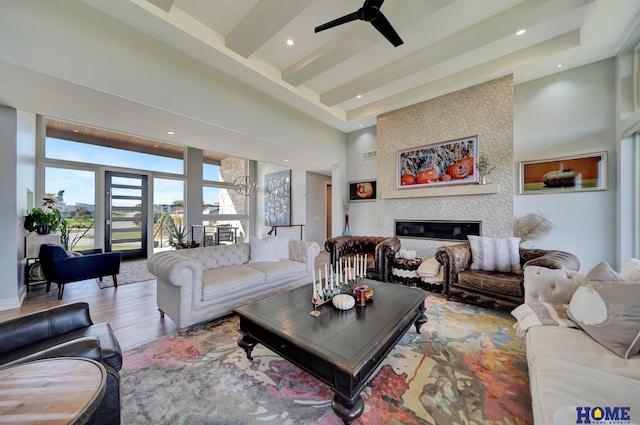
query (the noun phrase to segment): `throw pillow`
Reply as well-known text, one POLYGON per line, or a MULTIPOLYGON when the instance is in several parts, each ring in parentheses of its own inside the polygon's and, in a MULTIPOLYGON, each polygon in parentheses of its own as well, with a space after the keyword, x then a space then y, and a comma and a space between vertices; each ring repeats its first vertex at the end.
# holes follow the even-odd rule
POLYGON ((251 252, 251 257, 249 262, 279 262, 280 260, 278 256, 277 245, 278 242, 276 238, 259 239, 253 236, 250 238, 251 252))
POLYGON ((625 262, 622 267, 621 274, 627 281, 632 282, 640 282, 640 259, 632 258, 628 258, 625 262))
POLYGON ((596 341, 622 358, 627 358, 640 352, 640 283, 598 282, 591 282, 578 288, 574 294, 567 310, 568 316, 596 341))
POLYGON ((520 263, 519 244, 521 239, 517 237, 503 238, 495 238, 475 236, 468 235, 468 239, 471 247, 472 259, 471 269, 485 271, 508 272, 520 274, 522 271, 520 263))
POLYGON ((281 236, 276 236, 266 235, 263 239, 272 238, 277 240, 277 255, 280 260, 289 260, 289 236, 279 235, 281 236))
POLYGON ((579 328, 574 322, 568 318, 566 311, 566 307, 562 305, 556 305, 543 302, 531 302, 520 305, 510 313, 516 318, 517 322, 513 326, 518 336, 523 337, 529 328, 535 326, 555 326, 571 328, 579 328))
POLYGON ((585 281, 589 282, 593 282, 597 281, 602 282, 623 282, 625 281, 624 277, 613 270, 609 265, 609 264, 603 261, 598 264, 587 273, 585 277, 585 281))
POLYGON ((524 299, 525 303, 539 301, 554 304, 568 304, 577 288, 584 283, 585 275, 576 271, 561 269, 550 269, 545 267, 535 266, 526 266, 524 269, 524 276, 523 283, 525 295, 524 299))

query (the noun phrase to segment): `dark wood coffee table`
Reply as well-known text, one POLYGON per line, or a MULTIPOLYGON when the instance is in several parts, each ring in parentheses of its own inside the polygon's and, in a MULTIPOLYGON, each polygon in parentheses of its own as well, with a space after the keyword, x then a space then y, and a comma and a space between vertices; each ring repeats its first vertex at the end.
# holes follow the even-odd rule
POLYGON ((428 293, 419 289, 369 280, 364 280, 374 292, 374 299, 364 307, 356 307, 346 311, 337 310, 330 302, 320 307, 321 315, 313 318, 309 313, 313 308, 311 302, 311 284, 244 306, 236 310, 240 320, 238 345, 244 349, 250 360, 253 348, 260 343, 330 386, 335 394, 332 403, 333 410, 346 424, 350 424, 362 414, 364 406, 360 393, 382 361, 411 326, 415 324, 416 330, 427 321, 424 311, 424 301, 428 293))

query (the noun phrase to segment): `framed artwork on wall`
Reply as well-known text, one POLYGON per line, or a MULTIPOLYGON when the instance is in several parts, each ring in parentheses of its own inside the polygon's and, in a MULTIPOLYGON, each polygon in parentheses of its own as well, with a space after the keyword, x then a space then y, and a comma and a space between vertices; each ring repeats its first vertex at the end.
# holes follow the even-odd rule
POLYGON ((570 192, 607 190, 607 152, 592 153, 531 161, 520 161, 519 166, 520 194, 536 194, 570 192))
POLYGON ((291 170, 285 170, 266 174, 264 179, 265 213, 265 225, 269 226, 276 225, 287 225, 291 224, 291 170))
POLYGON ((377 196, 376 180, 367 180, 365 181, 349 182, 349 201, 372 201, 376 200, 377 196))
POLYGON ((477 183, 478 177, 475 166, 477 155, 477 136, 463 138, 404 150, 398 152, 398 165, 397 188, 402 189, 460 184, 477 183))

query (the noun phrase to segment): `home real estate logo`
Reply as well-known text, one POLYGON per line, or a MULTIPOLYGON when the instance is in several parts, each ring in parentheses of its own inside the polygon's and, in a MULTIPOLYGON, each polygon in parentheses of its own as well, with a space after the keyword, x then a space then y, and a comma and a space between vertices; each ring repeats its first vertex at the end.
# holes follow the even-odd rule
POLYGON ((631 424, 631 410, 629 406, 606 406, 602 407, 598 406, 593 407, 587 406, 576 406, 577 416, 576 424, 620 425, 627 424, 631 424))

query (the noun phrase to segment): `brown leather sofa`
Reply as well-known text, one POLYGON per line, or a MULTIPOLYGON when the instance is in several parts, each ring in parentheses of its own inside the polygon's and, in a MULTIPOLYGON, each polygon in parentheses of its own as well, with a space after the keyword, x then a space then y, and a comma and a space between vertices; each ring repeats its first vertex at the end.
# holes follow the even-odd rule
POLYGON ((122 353, 118 342, 109 324, 105 323, 93 324, 89 314, 89 305, 85 303, 75 303, 55 307, 5 321, 0 323, 0 368, 31 361, 57 357, 80 357, 87 358, 100 362, 107 370, 107 388, 102 401, 87 423, 94 425, 115 425, 120 423, 120 380, 119 371, 122 366, 122 353))
POLYGON ((330 264, 337 264, 340 258, 346 259, 354 257, 358 254, 367 254, 367 277, 371 279, 387 282, 391 282, 391 271, 394 257, 400 249, 401 244, 399 239, 395 237, 375 236, 340 236, 331 238, 325 240, 325 249, 329 252, 330 264))
MULTIPOLYGON (((524 302, 523 272, 518 274, 475 270, 471 270, 472 256, 469 242, 437 248, 435 258, 443 265, 444 273, 443 294, 448 298, 455 298, 500 310, 510 311, 524 302)), ((530 265, 534 265, 554 269, 578 270, 580 265, 579 260, 575 255, 563 251, 519 248, 521 270, 530 265)))

